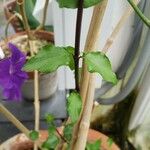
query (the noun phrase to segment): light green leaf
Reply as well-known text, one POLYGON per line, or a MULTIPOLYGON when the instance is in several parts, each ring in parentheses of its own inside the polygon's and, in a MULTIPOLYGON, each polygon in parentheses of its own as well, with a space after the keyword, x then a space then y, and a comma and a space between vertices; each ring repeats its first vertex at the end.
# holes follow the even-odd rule
POLYGON ((86 63, 88 67, 88 71, 92 73, 99 73, 105 81, 112 82, 110 83, 116 84, 118 81, 116 75, 112 70, 111 64, 108 58, 104 53, 100 52, 92 52, 84 54, 85 63, 86 63))
MULTIPOLYGON (((57 0, 58 4, 59 2, 59 7, 62 8, 64 7, 69 8, 77 8, 78 2, 77 0, 57 0)), ((84 8, 87 8, 95 5, 102 1, 103 0, 84 0, 84 5, 83 3, 84 8)))
POLYGON ((50 136, 49 136, 47 140, 42 144, 42 148, 49 149, 47 150, 54 149, 55 149, 59 142, 59 138, 55 135, 54 134, 50 136))
POLYGON ((107 142, 109 146, 110 148, 114 142, 112 138, 108 138, 107 142))
POLYGON ((67 107, 68 113, 71 119, 72 123, 75 123, 78 119, 80 115, 82 107, 82 103, 81 96, 76 92, 72 92, 68 98, 67 101, 67 107))
POLYGON ((73 70, 75 66, 74 62, 74 58, 73 58, 75 50, 73 47, 69 46, 68 47, 64 47, 64 48, 70 55, 70 63, 69 68, 70 66, 71 70, 73 70))
POLYGON ((31 131, 29 135, 30 139, 34 141, 38 139, 39 137, 39 133, 36 131, 31 131))
POLYGON ((86 148, 86 150, 101 150, 101 141, 99 140, 95 141, 97 142, 91 143, 87 143, 86 148))
POLYGON ((64 136, 66 140, 71 141, 73 129, 74 124, 69 124, 67 125, 66 125, 63 131, 64 132, 64 136))
POLYGON ((45 73, 49 73, 55 71, 61 66, 69 66, 73 71, 74 67, 74 62, 73 55, 70 54, 65 48, 61 47, 56 47, 53 45, 47 45, 42 48, 41 49, 36 55, 29 60, 28 61, 25 65, 24 68, 25 71, 31 71, 38 70, 40 72, 45 73))
POLYGON ((45 115, 46 122, 49 123, 50 123, 54 122, 54 116, 48 113, 45 115))

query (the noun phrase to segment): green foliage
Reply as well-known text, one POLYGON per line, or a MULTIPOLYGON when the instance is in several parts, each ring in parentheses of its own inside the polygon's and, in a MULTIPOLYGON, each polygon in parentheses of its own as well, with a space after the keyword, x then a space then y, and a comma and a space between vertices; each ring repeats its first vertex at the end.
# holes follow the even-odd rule
POLYGON ((47 113, 45 116, 46 121, 49 125, 49 123, 53 123, 54 121, 54 116, 50 114, 47 113))
POLYGON ((63 48, 67 49, 65 50, 67 51, 71 54, 74 55, 75 49, 73 47, 69 46, 68 46, 63 48))
POLYGON ((29 135, 30 139, 33 141, 37 140, 39 137, 39 133, 36 131, 31 131, 29 135))
POLYGON ((117 79, 116 75, 115 74, 112 70, 111 64, 108 58, 104 53, 100 52, 92 52, 84 54, 85 63, 86 63, 88 67, 88 71, 92 73, 99 73, 103 78, 105 80, 114 84, 116 84, 118 80, 117 79))
POLYGON ((114 142, 112 138, 108 138, 107 142, 109 146, 110 148, 114 142))
MULTIPOLYGON (((64 7, 69 8, 77 8, 78 4, 78 1, 76 0, 57 0, 58 4, 59 2, 59 7, 62 8, 64 7)), ((87 8, 95 5, 102 1, 103 0, 84 0, 84 5, 83 3, 84 8, 87 8)))
POLYGON ((55 71, 61 66, 69 66, 73 71, 74 67, 74 62, 73 55, 66 50, 67 48, 60 47, 56 47, 53 45, 47 45, 42 48, 41 49, 38 53, 27 62, 24 67, 24 70, 28 71, 32 71, 37 70, 40 72, 45 73, 49 73, 55 71))
POLYGON ((59 142, 59 138, 55 135, 54 134, 50 135, 46 141, 42 144, 42 148, 44 148, 44 150, 46 149, 47 150, 51 150, 55 149, 59 142))
POLYGON ((101 150, 100 146, 101 148, 101 142, 102 141, 98 140, 93 143, 87 143, 86 148, 86 150, 101 150))
POLYGON ((63 132, 64 132, 64 136, 67 141, 71 141, 73 128, 74 124, 69 124, 67 125, 66 125, 63 132))
POLYGON ((67 110, 73 124, 74 123, 78 120, 78 119, 80 115, 82 107, 82 103, 81 96, 76 92, 72 92, 68 98, 67 101, 67 110))

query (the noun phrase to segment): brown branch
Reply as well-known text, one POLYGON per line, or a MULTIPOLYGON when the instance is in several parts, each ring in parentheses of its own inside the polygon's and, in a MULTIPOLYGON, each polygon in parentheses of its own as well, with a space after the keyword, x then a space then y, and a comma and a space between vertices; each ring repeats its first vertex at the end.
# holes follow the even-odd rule
MULTIPOLYGON (((38 133, 39 132, 40 118, 40 109, 39 94, 39 84, 38 75, 38 71, 34 71, 34 100, 35 116, 35 129, 38 133)), ((30 32, 30 27, 28 23, 27 17, 25 13, 25 9, 24 2, 26 1, 22 0, 17 0, 17 4, 19 5, 20 12, 22 16, 23 20, 24 27, 26 31, 28 36, 29 44, 31 55, 32 56, 34 56, 35 46, 33 40, 33 36, 31 30, 30 32)), ((38 148, 38 146, 36 142, 34 144, 34 150, 37 150, 38 148)))
MULTIPOLYGON (((101 3, 96 6, 95 7, 94 9, 88 34, 85 47, 85 52, 93 51, 95 48, 97 40, 99 36, 100 30, 100 28, 104 14, 107 3, 107 0, 103 0, 101 3)), ((86 102, 87 94, 92 92, 88 91, 88 87, 90 79, 90 74, 87 69, 87 67, 84 61, 83 62, 83 70, 81 80, 81 89, 80 94, 82 98, 83 102, 83 112, 86 105, 87 108, 86 103, 86 102)), ((79 139, 78 135, 80 135, 81 129, 80 131, 80 126, 82 115, 81 115, 79 120, 75 126, 74 129, 73 135, 72 142, 71 146, 72 150, 77 150, 81 145, 81 148, 85 147, 85 144, 87 143, 83 143, 79 142, 78 137, 79 139)), ((80 138, 84 141, 85 141, 86 137, 85 139, 80 138)), ((91 107, 90 105, 89 107, 91 107)), ((85 131, 87 131, 86 129, 85 131)))
POLYGON ((17 4, 19 7, 20 13, 23 19, 23 24, 28 36, 29 40, 32 40, 33 38, 32 33, 30 31, 30 26, 29 26, 27 17, 25 13, 25 9, 24 2, 26 1, 22 0, 17 0, 17 4))
POLYGON ((14 124, 17 128, 18 129, 28 137, 30 132, 31 131, 27 129, 14 115, 10 112, 9 111, 6 107, 5 109, 5 105, 4 107, 1 103, 0 106, 0 113, 2 113, 8 120, 14 124))

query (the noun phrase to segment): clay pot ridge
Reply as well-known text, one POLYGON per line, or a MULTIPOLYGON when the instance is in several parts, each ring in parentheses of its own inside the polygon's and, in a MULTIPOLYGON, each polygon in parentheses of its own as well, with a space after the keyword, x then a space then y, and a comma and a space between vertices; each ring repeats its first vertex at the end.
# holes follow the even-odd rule
MULTIPOLYGON (((0 146, 0 150, 2 150, 3 147, 3 150, 32 150, 33 148, 33 142, 28 139, 24 134, 19 134, 15 136, 5 142, 0 146)), ((90 129, 88 135, 88 141, 93 142, 97 140, 101 140, 102 142, 101 146, 101 150, 120 150, 118 146, 114 143, 110 146, 109 147, 107 140, 108 142, 108 137, 105 135, 101 133, 94 130, 90 129)), ((48 132, 44 130, 40 132, 40 138, 41 142, 43 142, 47 139, 48 135, 48 132)), ((61 128, 57 129, 61 132, 62 131, 61 128)))

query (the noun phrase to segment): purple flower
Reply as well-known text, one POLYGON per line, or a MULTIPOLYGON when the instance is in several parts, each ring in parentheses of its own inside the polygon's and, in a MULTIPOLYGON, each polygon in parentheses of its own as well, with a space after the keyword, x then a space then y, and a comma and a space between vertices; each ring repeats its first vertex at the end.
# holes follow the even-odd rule
POLYGON ((12 51, 11 57, 4 59, 0 61, 0 85, 3 89, 3 94, 7 99, 12 100, 20 100, 22 96, 21 93, 21 88, 24 82, 28 77, 27 73, 21 70, 23 66, 24 65, 26 60, 26 56, 14 45, 10 43, 8 44, 10 51, 11 49, 11 53, 12 51))

